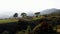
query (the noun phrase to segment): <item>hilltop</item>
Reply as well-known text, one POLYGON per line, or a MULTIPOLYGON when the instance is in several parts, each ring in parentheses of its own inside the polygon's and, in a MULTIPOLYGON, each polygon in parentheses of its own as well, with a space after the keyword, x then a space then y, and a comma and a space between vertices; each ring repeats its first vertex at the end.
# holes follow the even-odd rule
POLYGON ((60 9, 57 9, 53 8, 51 9, 47 9, 42 11, 41 14, 41 15, 45 15, 54 14, 60 14, 60 9))

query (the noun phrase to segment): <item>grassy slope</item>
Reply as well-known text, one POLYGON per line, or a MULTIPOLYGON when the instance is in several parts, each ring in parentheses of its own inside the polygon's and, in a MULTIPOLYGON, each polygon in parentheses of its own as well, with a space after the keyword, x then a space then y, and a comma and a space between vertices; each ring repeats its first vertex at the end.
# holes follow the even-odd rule
POLYGON ((31 20, 36 20, 44 18, 43 16, 38 16, 40 17, 35 17, 31 20))

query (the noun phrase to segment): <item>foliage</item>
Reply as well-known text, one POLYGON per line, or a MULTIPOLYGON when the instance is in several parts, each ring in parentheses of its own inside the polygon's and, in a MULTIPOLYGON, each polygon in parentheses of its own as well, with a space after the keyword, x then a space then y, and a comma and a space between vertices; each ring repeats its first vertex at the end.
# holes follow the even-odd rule
POLYGON ((44 18, 43 16, 38 16, 40 17, 35 17, 30 20, 38 20, 44 18))
POLYGON ((9 34, 9 32, 7 31, 5 31, 1 34, 9 34))
POLYGON ((23 30, 15 34, 29 34, 31 30, 31 27, 29 25, 26 30, 23 30))
POLYGON ((40 29, 38 28, 42 26, 42 23, 39 24, 33 28, 33 31, 38 30, 40 29))
POLYGON ((18 13, 16 13, 12 16, 14 17, 18 17, 18 13))
MULTIPOLYGON (((33 29, 31 29, 32 26, 30 26, 28 24, 27 29, 25 30, 24 29, 18 32, 16 34, 31 34, 34 33, 35 30, 41 30, 38 28, 41 27, 42 23, 39 22, 39 24, 37 20, 39 20, 40 21, 41 19, 44 19, 44 17, 43 16, 35 17, 33 19, 31 19, 31 21, 35 20, 36 22, 30 22, 30 21, 27 22, 30 24, 30 23, 36 23, 37 21, 38 25, 35 26, 33 29)), ((52 24, 55 24, 56 25, 55 23, 59 23, 60 21, 59 20, 60 20, 59 18, 56 18, 56 17, 49 17, 47 16, 47 21, 45 20, 46 22, 49 23, 49 26, 51 24, 52 27, 53 27, 53 29, 55 32, 56 30, 60 29, 60 26, 54 26, 52 24), (59 22, 58 21, 59 21, 59 22)), ((5 22, 5 20, 2 20, 2 22, 5 22)), ((24 25, 27 21, 24 21, 24 25)), ((6 22, 9 22, 10 20, 8 20, 6 22)), ((21 18, 22 22, 23 22, 23 20, 21 18)), ((25 19, 25 20, 28 20, 28 19, 25 19)), ((14 20, 11 20, 13 22, 14 20)), ((20 27, 19 25, 16 25, 20 27)), ((22 25, 23 23, 22 24, 19 22, 22 25)), ((16 20, 17 21, 17 20, 16 20)), ((22 26, 21 26, 22 27, 22 26)))
POLYGON ((26 13, 21 13, 21 15, 24 19, 27 15, 26 13))
POLYGON ((37 12, 35 14, 37 18, 40 14, 40 12, 37 12))

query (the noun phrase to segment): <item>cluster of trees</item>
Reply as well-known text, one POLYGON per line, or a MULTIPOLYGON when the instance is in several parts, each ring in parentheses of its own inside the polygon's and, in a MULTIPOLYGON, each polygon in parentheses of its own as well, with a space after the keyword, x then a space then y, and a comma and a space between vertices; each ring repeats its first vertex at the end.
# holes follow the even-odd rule
MULTIPOLYGON (((22 18, 28 17, 27 16, 27 14, 25 13, 21 13, 22 18)), ((37 13, 34 13, 37 18, 40 14, 40 12, 35 12, 37 13)), ((16 13, 12 16, 14 17, 18 17, 18 13, 16 13)))

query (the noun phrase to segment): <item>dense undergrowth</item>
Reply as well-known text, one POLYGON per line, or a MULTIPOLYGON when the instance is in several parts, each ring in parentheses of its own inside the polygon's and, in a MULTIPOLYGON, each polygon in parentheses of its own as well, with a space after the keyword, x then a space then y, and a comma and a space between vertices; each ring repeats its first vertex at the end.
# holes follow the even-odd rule
POLYGON ((52 17, 48 18, 50 17, 48 17, 46 18, 38 19, 30 21, 22 20, 21 19, 17 22, 13 22, 2 24, 0 24, 0 34, 59 34, 60 31, 57 30, 60 29, 60 25, 59 27, 60 23, 60 19, 55 17, 56 18, 52 17), (57 26, 58 26, 58 27, 57 28, 57 26))

